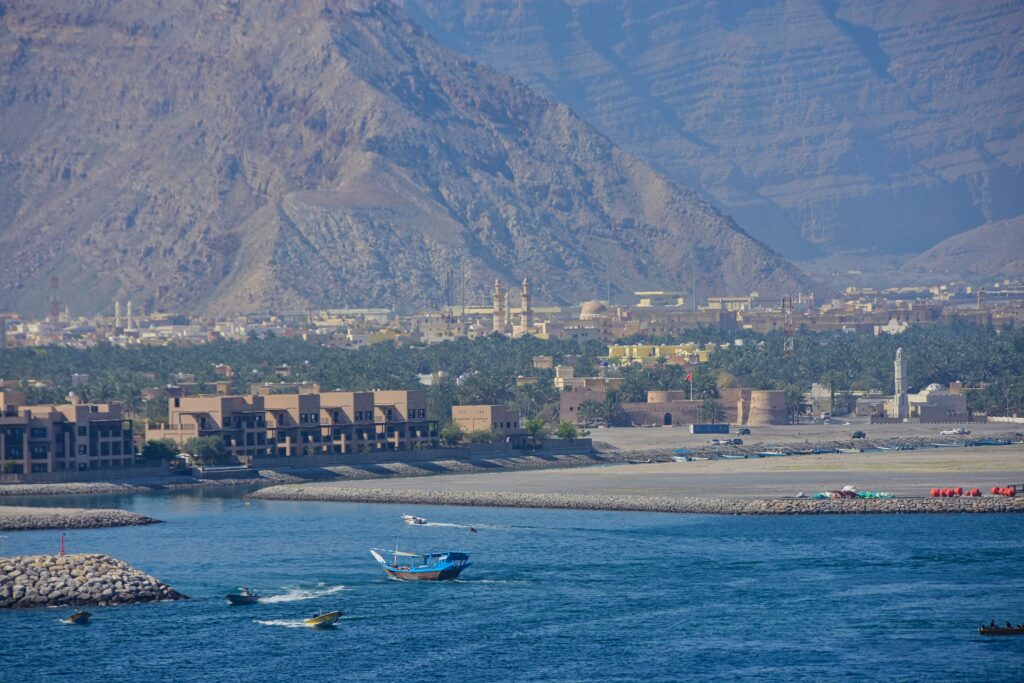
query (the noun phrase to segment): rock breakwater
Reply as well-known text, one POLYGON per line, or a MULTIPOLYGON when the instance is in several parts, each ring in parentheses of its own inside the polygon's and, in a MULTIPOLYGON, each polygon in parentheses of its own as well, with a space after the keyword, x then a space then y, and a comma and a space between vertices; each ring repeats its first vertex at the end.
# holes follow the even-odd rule
POLYGON ((116 509, 47 508, 0 506, 0 530, 74 529, 145 525, 160 523, 159 520, 135 513, 116 509))
POLYGON ((989 513, 1024 512, 1024 500, 1000 497, 939 499, 929 498, 861 499, 846 500, 715 498, 678 497, 633 495, 623 496, 580 494, 421 490, 415 489, 395 490, 306 485, 270 487, 250 494, 251 498, 270 500, 321 501, 446 505, 488 507, 509 507, 737 515, 894 514, 939 513, 989 513))
POLYGON ((19 556, 0 558, 0 608, 23 608, 53 606, 102 606, 184 599, 188 597, 124 562, 101 554, 19 556))

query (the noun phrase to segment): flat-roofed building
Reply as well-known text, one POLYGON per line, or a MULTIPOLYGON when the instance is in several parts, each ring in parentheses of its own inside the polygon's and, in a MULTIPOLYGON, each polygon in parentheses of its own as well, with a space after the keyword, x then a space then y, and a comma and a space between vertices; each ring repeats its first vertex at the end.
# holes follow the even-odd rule
POLYGON ((170 440, 182 446, 192 438, 211 436, 221 439, 228 455, 240 459, 269 456, 270 452, 263 396, 189 396, 168 398, 168 422, 164 424, 148 424, 146 431, 147 440, 170 440))
POLYGON ((272 394, 263 396, 269 442, 272 449, 271 454, 278 456, 290 456, 311 455, 330 452, 329 434, 323 435, 322 414, 319 394, 299 393, 297 394, 272 394))
POLYGON ((360 392, 335 391, 314 393, 304 386, 295 393, 263 393, 247 396, 210 396, 170 398, 167 424, 152 424, 147 427, 146 439, 168 439, 182 445, 194 437, 213 436, 222 439, 227 453, 242 462, 249 462, 252 458, 333 455, 384 450, 404 450, 439 446, 438 422, 427 419, 427 395, 423 390, 360 392))
POLYGON ((0 392, 0 472, 24 474, 100 469, 134 465, 134 438, 131 421, 124 419, 121 403, 91 404, 74 403, 54 405, 26 405, 23 392, 0 392))
POLYGON ((402 450, 431 447, 438 445, 438 432, 436 423, 427 419, 427 393, 422 390, 393 390, 389 391, 373 391, 373 398, 375 406, 378 438, 383 438, 387 447, 393 450, 402 450))
POLYGON ((507 442, 515 446, 525 445, 529 434, 523 427, 521 417, 518 412, 503 405, 465 405, 452 407, 452 421, 464 431, 469 432, 488 430, 496 432, 504 436, 507 442))

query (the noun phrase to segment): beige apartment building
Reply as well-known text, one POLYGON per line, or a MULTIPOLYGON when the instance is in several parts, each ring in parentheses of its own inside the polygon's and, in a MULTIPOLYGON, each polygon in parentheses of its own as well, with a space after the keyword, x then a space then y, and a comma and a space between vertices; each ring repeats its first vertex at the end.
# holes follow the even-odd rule
POLYGON ((89 470, 133 465, 135 460, 134 440, 131 421, 124 419, 121 404, 92 404, 72 403, 56 405, 27 405, 24 392, 4 391, 0 393, 0 472, 20 474, 89 470))
POLYGON ((523 428, 520 413, 503 405, 464 405, 452 407, 452 421, 466 432, 472 432, 486 430, 497 432, 505 436, 507 442, 515 446, 526 445, 528 432, 523 428))
POLYGON ((437 423, 426 418, 426 392, 417 390, 362 392, 314 392, 304 389, 296 393, 264 393, 247 396, 208 396, 169 398, 168 423, 147 425, 146 439, 168 439, 180 445, 197 436, 215 436, 222 439, 228 455, 247 463, 253 458, 334 455, 382 450, 404 450, 433 447, 439 444, 437 423))

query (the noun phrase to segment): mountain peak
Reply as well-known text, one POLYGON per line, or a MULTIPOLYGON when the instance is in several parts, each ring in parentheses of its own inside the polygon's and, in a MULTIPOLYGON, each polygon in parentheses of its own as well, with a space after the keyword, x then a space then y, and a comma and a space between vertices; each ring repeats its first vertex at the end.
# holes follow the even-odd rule
POLYGON ((540 300, 574 301, 611 286, 620 291, 688 282, 695 263, 702 291, 729 293, 788 291, 808 287, 805 276, 695 195, 613 145, 562 105, 551 103, 520 83, 440 46, 390 2, 197 3, 188 9, 175 2, 92 0, 67 13, 42 2, 22 3, 0 15, 0 51, 12 58, 0 82, 0 118, 0 246, 13 258, 0 276, 2 306, 32 311, 45 307, 47 278, 60 275, 62 295, 75 310, 100 310, 117 297, 133 298, 151 308, 221 312, 325 306, 436 305, 448 271, 464 276, 471 293, 482 295, 495 277, 511 283, 529 275, 540 300))

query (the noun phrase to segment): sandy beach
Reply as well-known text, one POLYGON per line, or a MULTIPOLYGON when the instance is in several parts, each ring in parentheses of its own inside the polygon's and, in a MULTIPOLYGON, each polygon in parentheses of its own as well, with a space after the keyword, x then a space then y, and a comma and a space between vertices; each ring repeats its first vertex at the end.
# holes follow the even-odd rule
POLYGON ((926 497, 933 486, 978 487, 987 492, 991 487, 1024 482, 1024 446, 1005 446, 839 454, 831 454, 728 460, 613 465, 596 467, 438 476, 428 479, 410 478, 320 483, 323 488, 334 486, 391 490, 411 489, 445 491, 473 491, 615 495, 650 495, 676 497, 698 497, 777 498, 853 486, 859 490, 886 491, 899 496, 926 497))
POLYGON ((928 499, 931 487, 977 487, 987 493, 992 487, 1024 482, 1024 445, 1006 446, 792 456, 750 459, 613 465, 597 467, 459 475, 424 478, 334 482, 271 487, 252 494, 257 498, 305 500, 333 500, 471 505, 493 505, 740 514, 787 514, 821 512, 863 512, 1024 511, 1024 500, 990 496, 980 499, 928 499), (882 491, 896 495, 895 501, 860 501, 836 505, 828 501, 792 501, 798 495, 838 489, 848 485, 862 491, 882 491), (785 500, 785 505, 767 504, 785 500))

